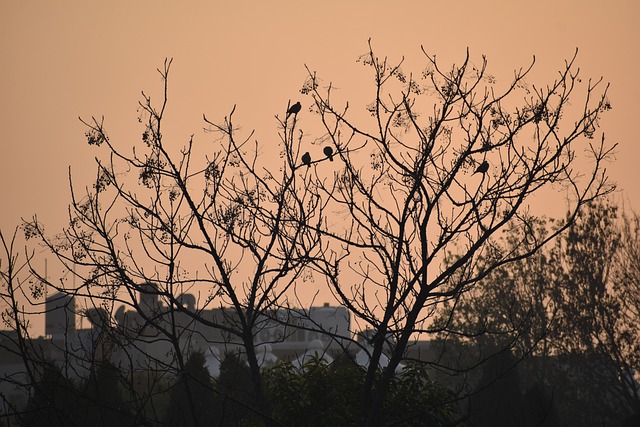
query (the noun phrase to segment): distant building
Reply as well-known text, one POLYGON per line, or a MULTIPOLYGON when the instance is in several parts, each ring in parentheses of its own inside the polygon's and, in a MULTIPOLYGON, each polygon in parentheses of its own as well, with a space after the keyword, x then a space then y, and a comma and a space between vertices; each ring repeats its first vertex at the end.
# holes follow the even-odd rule
POLYGON ((46 310, 45 317, 45 335, 55 340, 63 340, 65 337, 74 335, 76 332, 75 319, 75 301, 73 296, 61 293, 57 293, 46 298, 45 306, 46 310))
MULTIPOLYGON (((189 314, 181 309, 170 310, 168 306, 162 306, 153 287, 141 288, 140 301, 141 312, 119 308, 114 316, 118 323, 116 327, 127 336, 130 343, 122 346, 122 361, 128 363, 135 362, 141 369, 151 359, 161 364, 170 364, 173 356, 173 343, 162 334, 161 329, 174 330, 179 337, 181 352, 187 354, 193 351, 204 352, 212 372, 217 372, 219 364, 227 354, 244 354, 244 348, 240 338, 229 333, 227 329, 239 329, 237 313, 227 307, 205 310, 196 310, 196 298, 189 294, 180 295, 177 300, 189 312, 195 312, 209 324, 197 321, 189 314)), ((312 342, 314 352, 331 361, 336 355, 344 353, 351 343, 350 314, 345 307, 333 307, 326 305, 307 309, 282 309, 262 314, 256 323, 255 340, 259 361, 264 367, 271 366, 279 360, 296 360, 302 357, 308 357, 312 342)))
MULTIPOLYGON (((73 296, 57 293, 46 298, 46 338, 37 340, 43 354, 52 360, 72 367, 71 371, 81 376, 86 373, 96 359, 108 359, 125 370, 164 370, 175 363, 175 342, 167 336, 167 331, 175 333, 182 355, 200 350, 205 356, 212 376, 219 374, 220 364, 228 354, 244 355, 245 350, 241 339, 228 331, 235 329, 239 330, 237 313, 230 308, 198 309, 196 298, 190 294, 183 294, 177 297, 178 307, 163 306, 157 287, 148 282, 140 287, 136 311, 120 305, 113 314, 100 307, 84 310, 81 314, 92 327, 88 329, 76 329, 76 304, 73 296), (193 312, 204 322, 194 319, 193 312)), ((254 340, 260 365, 267 368, 281 361, 290 361, 301 366, 312 357, 329 363, 346 352, 357 358, 359 363, 366 366, 370 355, 362 341, 364 335, 356 338, 351 329, 350 313, 346 307, 325 305, 307 308, 284 308, 262 313, 255 323, 254 340)), ((379 364, 384 367, 388 360, 384 354, 379 364)))
POLYGON ((159 309, 160 305, 160 301, 157 287, 152 283, 147 283, 139 286, 139 304, 142 310, 147 313, 152 313, 159 309))

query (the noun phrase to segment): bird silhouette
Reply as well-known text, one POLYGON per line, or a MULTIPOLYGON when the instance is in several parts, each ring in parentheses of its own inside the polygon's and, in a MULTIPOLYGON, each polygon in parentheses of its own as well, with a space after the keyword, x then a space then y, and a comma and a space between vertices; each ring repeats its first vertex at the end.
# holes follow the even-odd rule
POLYGON ((308 166, 306 167, 310 167, 311 161, 311 157, 309 152, 305 152, 307 153, 304 153, 301 159, 303 163, 304 164, 308 166))
POLYGON ((301 106, 300 102, 296 102, 295 104, 291 105, 289 109, 287 110, 286 117, 287 118, 292 114, 298 115, 296 114, 301 110, 301 106))
POLYGON ((330 146, 325 146, 323 150, 324 154, 328 157, 330 161, 333 161, 333 148, 330 146))
POLYGON ((477 168, 474 173, 481 173, 483 174, 487 172, 489 168, 489 164, 485 159, 477 168))

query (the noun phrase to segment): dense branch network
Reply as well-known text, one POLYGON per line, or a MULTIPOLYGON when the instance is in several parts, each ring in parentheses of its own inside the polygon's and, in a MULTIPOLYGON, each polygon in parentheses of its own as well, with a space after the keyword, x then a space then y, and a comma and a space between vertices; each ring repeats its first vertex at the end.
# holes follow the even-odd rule
POLYGON ((110 139, 102 119, 85 120, 87 141, 107 153, 96 157, 97 173, 93 186, 78 190, 69 173, 72 196, 68 225, 59 236, 48 236, 37 219, 26 224, 32 237, 38 237, 80 284, 55 283, 32 269, 41 283, 89 304, 103 324, 120 324, 116 306, 126 305, 138 320, 127 330, 111 328, 113 342, 127 353, 132 367, 136 362, 133 354, 144 350, 139 343, 169 342, 171 359, 145 359, 146 368, 186 372, 187 328, 195 324, 218 331, 220 343, 235 344, 247 362, 258 403, 250 408, 267 424, 276 425, 262 382, 256 339, 265 318, 289 325, 293 319, 274 315, 281 309, 307 317, 304 308, 292 309, 298 302, 298 283, 309 277, 322 277, 341 306, 348 308, 360 328, 371 329, 362 343, 350 332, 325 331, 318 323, 308 322, 306 327, 352 343, 371 353, 361 390, 361 414, 366 425, 378 424, 386 394, 413 338, 446 330, 464 313, 458 311, 460 298, 500 267, 529 257, 571 225, 583 205, 613 190, 603 166, 612 150, 598 130, 601 115, 611 108, 603 81, 581 81, 574 57, 563 66, 554 82, 541 88, 527 83, 535 63, 518 71, 502 90, 487 70, 487 60, 475 67, 468 51, 461 64, 445 70, 423 49, 426 66, 419 74, 404 74, 402 61, 395 63, 377 56, 369 44, 369 51, 358 60, 373 74, 373 100, 361 111, 338 99, 340 93, 331 85, 324 87, 311 69, 302 91, 310 101, 310 116, 300 102, 287 104, 284 118, 276 116, 280 140, 277 161, 262 154, 261 143, 239 133, 234 121, 235 107, 221 123, 203 118, 211 141, 205 145, 193 136, 178 149, 164 140, 163 126, 168 98, 169 59, 159 71, 165 84, 158 105, 144 92, 139 106, 142 137, 129 152, 110 139), (539 220, 529 207, 539 195, 561 191, 566 195, 568 216, 565 224, 547 233, 539 233, 539 220), (197 308, 182 297, 187 291, 199 294, 197 308), (451 308, 439 323, 432 320, 440 307, 451 308), (501 246, 499 239, 507 230, 516 242, 501 246), (209 308, 219 308, 222 318, 205 315, 209 308), (379 375, 383 352, 388 354, 388 363, 379 375))
POLYGON ((321 88, 315 74, 310 72, 304 89, 312 98, 327 136, 343 166, 330 185, 319 179, 313 191, 328 202, 328 209, 345 213, 345 226, 321 230, 337 243, 336 255, 358 279, 350 288, 328 272, 329 282, 340 301, 375 331, 373 359, 379 358, 388 336, 393 336, 394 349, 385 381, 390 378, 415 332, 428 331, 433 308, 447 300, 456 298, 498 267, 529 256, 562 231, 562 227, 541 238, 534 231, 536 217, 528 212, 534 194, 561 189, 566 193, 570 223, 583 204, 611 191, 603 166, 613 148, 596 135, 600 117, 610 107, 602 81, 587 81, 582 108, 571 107, 569 101, 583 85, 573 58, 565 64, 556 81, 545 87, 530 86, 525 82, 534 64, 516 72, 511 83, 501 92, 495 86, 495 80, 486 71, 486 59, 476 68, 467 54, 461 65, 444 72, 433 57, 423 50, 428 65, 419 77, 404 74, 400 65, 378 57, 371 50, 359 60, 372 71, 375 83, 375 98, 367 108, 373 120, 364 121, 347 104, 340 108, 333 87, 321 88), (505 229, 519 230, 521 252, 503 251, 478 270, 478 260, 487 255, 496 237, 505 229), (584 151, 591 164, 585 168, 577 153, 584 151), (374 124, 367 128, 357 122, 374 124))

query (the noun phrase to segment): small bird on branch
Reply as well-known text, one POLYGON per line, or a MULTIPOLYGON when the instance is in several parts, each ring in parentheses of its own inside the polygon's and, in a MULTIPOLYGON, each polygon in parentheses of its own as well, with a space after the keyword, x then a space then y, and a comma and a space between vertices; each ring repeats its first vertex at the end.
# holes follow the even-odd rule
POLYGON ((333 161, 333 148, 330 146, 326 146, 323 150, 324 153, 330 161, 333 161))
POLYGON ((306 167, 310 167, 311 161, 311 157, 309 152, 305 152, 307 153, 304 153, 301 159, 303 163, 304 164, 308 166, 306 167))
POLYGON ((482 173, 483 174, 487 172, 489 168, 489 164, 485 159, 477 168, 474 173, 474 174, 478 173, 482 173))
POLYGON ((292 114, 298 115, 296 114, 301 110, 301 106, 300 102, 296 102, 296 103, 290 106, 290 107, 287 111, 285 120, 292 114))

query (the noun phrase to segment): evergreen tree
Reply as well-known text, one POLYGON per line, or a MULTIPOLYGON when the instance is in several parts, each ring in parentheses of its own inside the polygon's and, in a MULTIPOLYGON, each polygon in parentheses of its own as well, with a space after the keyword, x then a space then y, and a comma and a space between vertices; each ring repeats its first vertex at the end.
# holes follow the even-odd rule
POLYGON ((214 388, 206 365, 206 360, 202 352, 193 352, 185 364, 184 369, 178 376, 169 391, 170 397, 166 418, 169 425, 182 427, 193 426, 211 425, 215 420, 219 419, 219 415, 216 411, 214 388))

